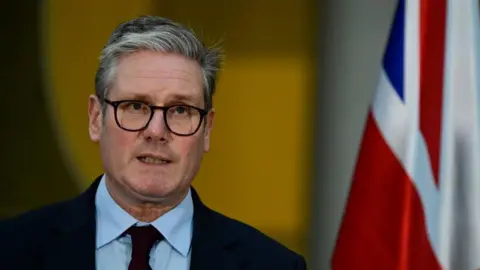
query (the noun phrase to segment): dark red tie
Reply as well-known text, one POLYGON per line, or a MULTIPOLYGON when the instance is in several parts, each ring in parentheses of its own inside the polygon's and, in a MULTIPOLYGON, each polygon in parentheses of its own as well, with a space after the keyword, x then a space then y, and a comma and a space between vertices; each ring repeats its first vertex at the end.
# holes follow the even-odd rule
POLYGON ((163 236, 156 228, 151 225, 146 226, 132 226, 125 232, 130 235, 132 240, 132 257, 129 265, 128 270, 151 270, 149 263, 150 257, 150 253, 151 249, 156 242, 162 240, 163 236))

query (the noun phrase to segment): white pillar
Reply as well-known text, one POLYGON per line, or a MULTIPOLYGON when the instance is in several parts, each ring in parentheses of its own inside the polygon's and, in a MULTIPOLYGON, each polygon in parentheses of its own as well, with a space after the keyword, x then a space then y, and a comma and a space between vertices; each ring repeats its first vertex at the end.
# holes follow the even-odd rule
POLYGON ((317 88, 318 86, 316 148, 313 199, 314 204, 312 216, 311 241, 309 269, 330 269, 330 259, 334 248, 338 230, 351 182, 351 178, 361 138, 369 104, 378 81, 381 62, 397 1, 393 0, 318 0, 319 14, 318 63, 317 88))

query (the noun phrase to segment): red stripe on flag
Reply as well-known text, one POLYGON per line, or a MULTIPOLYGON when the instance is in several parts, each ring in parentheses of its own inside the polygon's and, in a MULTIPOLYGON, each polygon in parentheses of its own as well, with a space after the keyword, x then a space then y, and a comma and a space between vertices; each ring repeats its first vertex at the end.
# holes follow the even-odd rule
POLYGON ((365 132, 344 217, 340 229, 336 247, 332 260, 332 270, 363 269, 367 270, 384 269, 407 270, 434 270, 441 269, 428 240, 424 213, 420 199, 411 181, 383 138, 379 129, 370 112, 365 132))
POLYGON ((441 131, 444 68, 445 48, 446 16, 446 0, 421 0, 420 25, 420 120, 420 129, 426 142, 432 168, 434 178, 437 185, 439 180, 440 145, 441 131))

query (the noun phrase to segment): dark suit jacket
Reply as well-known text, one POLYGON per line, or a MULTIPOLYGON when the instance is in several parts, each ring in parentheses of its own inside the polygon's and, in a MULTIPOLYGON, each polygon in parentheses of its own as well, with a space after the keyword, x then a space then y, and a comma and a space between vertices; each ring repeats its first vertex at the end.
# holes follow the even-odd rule
MULTIPOLYGON (((15 218, 0 222, 0 269, 4 270, 19 269, 84 270, 95 269, 95 240, 96 230, 95 197, 100 177, 86 191, 79 196, 69 201, 59 203, 23 214, 15 218)), ((301 270, 306 269, 306 264, 304 259, 263 234, 252 227, 224 216, 206 207, 201 201, 197 193, 192 188, 192 194, 194 206, 192 250, 190 270, 265 270, 301 270)))

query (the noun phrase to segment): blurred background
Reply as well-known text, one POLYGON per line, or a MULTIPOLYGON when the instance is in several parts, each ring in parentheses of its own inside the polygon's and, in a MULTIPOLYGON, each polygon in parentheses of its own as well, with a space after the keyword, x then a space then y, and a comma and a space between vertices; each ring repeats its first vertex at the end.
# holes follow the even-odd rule
POLYGON ((121 22, 143 14, 166 16, 193 28, 207 44, 221 40, 227 54, 214 101, 216 116, 211 152, 207 154, 194 185, 207 205, 227 215, 253 225, 290 248, 306 256, 311 269, 327 269, 351 179, 351 175, 370 101, 377 82, 381 60, 396 2, 392 0, 252 0, 233 1, 213 0, 197 1, 193 0, 67 0, 45 1, 2 1, 3 59, 2 72, 3 120, 0 144, 4 154, 0 164, 0 219, 80 194, 102 171, 97 146, 89 140, 87 128, 87 96, 94 92, 94 77, 101 49, 115 27, 121 22))

